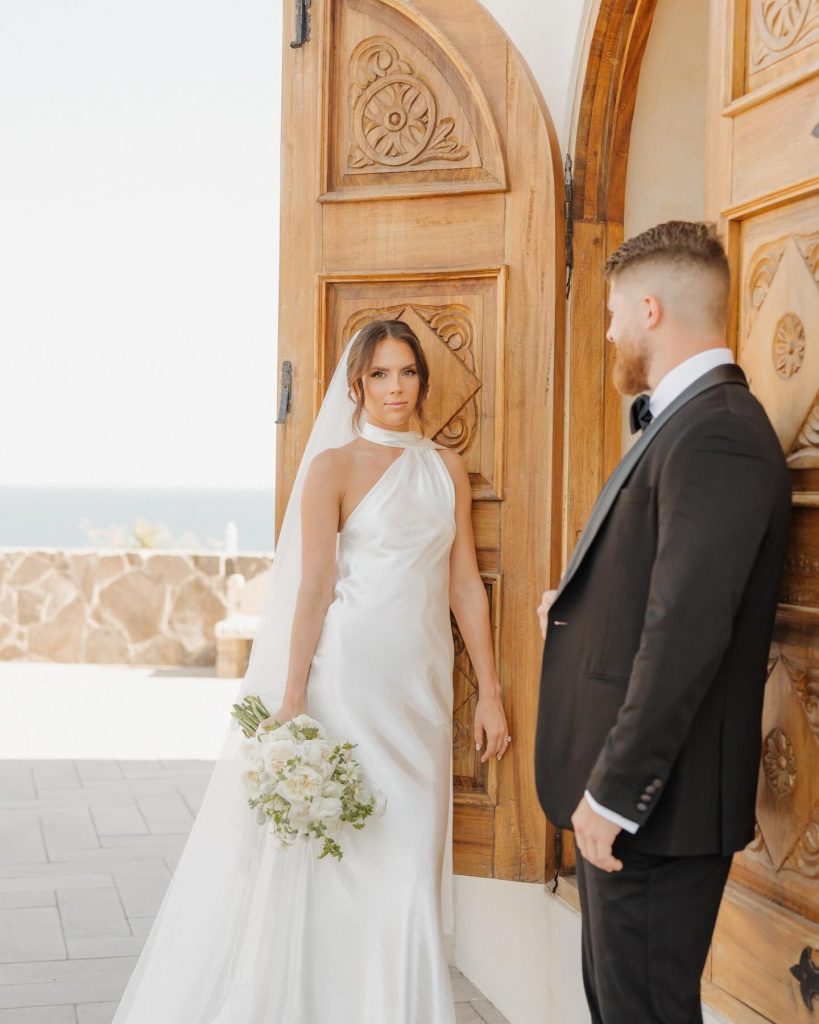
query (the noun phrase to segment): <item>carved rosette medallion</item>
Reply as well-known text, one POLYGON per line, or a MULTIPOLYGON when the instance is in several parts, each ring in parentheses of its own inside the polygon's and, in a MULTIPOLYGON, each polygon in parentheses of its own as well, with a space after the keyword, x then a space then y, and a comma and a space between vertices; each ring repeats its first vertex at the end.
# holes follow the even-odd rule
POLYGON ((804 325, 796 314, 790 312, 782 316, 777 324, 773 340, 773 358, 776 371, 781 378, 787 380, 799 371, 804 361, 806 341, 804 325))
POLYGON ((348 157, 349 168, 359 170, 376 166, 405 168, 430 161, 461 161, 469 156, 469 151, 454 134, 454 117, 438 117, 439 103, 432 86, 403 58, 390 40, 374 36, 360 43, 350 56, 350 105, 354 139, 348 157))
POLYGON ((776 727, 769 732, 763 743, 763 765, 765 777, 769 788, 776 797, 781 798, 788 796, 793 792, 797 773, 794 751, 789 739, 781 728, 776 727))
POLYGON ((807 36, 819 28, 819 0, 757 0, 755 7, 754 29, 755 41, 752 60, 755 69, 759 69, 800 48, 807 36))

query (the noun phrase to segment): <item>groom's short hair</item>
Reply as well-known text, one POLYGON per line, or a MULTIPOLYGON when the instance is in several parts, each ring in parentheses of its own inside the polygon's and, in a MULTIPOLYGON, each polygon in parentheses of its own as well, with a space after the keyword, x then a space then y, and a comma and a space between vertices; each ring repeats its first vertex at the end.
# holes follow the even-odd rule
POLYGON ((610 255, 605 264, 605 273, 608 279, 624 279, 641 269, 661 269, 669 271, 682 282, 682 278, 690 278, 692 287, 698 290, 712 320, 719 324, 724 324, 730 285, 730 271, 725 251, 712 226, 703 222, 669 221, 653 227, 625 241, 610 255))

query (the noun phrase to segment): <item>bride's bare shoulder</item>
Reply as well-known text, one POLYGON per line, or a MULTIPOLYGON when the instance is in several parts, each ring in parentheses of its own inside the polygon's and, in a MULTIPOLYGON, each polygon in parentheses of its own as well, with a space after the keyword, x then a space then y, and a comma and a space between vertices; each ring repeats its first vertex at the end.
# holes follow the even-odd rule
POLYGON ((323 477, 335 481, 343 480, 350 467, 356 442, 352 441, 340 447, 324 449, 311 459, 309 470, 310 475, 323 477))
POLYGON ((465 483, 469 484, 468 472, 465 461, 459 453, 446 447, 436 449, 438 454, 443 460, 447 467, 456 485, 465 483))

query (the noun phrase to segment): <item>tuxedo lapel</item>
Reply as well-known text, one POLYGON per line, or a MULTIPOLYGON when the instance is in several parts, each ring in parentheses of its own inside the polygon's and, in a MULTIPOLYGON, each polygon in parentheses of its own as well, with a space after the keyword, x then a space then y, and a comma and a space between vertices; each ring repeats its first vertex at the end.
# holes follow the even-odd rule
POLYGON ((557 589, 558 596, 564 590, 582 562, 609 513, 618 494, 653 441, 675 414, 697 396, 716 386, 724 384, 737 384, 747 386, 747 380, 741 368, 732 363, 717 367, 703 375, 678 396, 664 411, 649 424, 640 438, 622 458, 605 484, 593 508, 586 526, 564 572, 557 589))

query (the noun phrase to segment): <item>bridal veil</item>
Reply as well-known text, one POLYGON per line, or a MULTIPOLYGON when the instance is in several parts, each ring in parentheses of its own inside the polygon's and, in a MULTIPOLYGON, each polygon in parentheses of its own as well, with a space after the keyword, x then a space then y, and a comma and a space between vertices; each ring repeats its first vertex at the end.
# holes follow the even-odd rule
MULTIPOLYGON (((232 1024, 233 1019, 225 1010, 228 994, 242 970, 238 959, 259 878, 265 832, 248 806, 243 774, 242 731, 231 717, 225 724, 225 735, 203 800, 150 932, 115 1015, 112 1024, 232 1024)), ((347 359, 355 337, 347 344, 336 368, 302 456, 284 516, 247 671, 234 695, 235 702, 248 694, 259 694, 272 714, 280 707, 285 687, 291 630, 301 575, 301 499, 306 472, 313 458, 324 449, 344 445, 355 437, 352 419, 354 404, 347 390, 347 359)), ((453 931, 451 838, 452 834, 451 776, 441 784, 450 786, 449 821, 441 887, 443 931, 453 931)), ((283 871, 298 872, 296 851, 284 850, 277 863, 283 871)))

